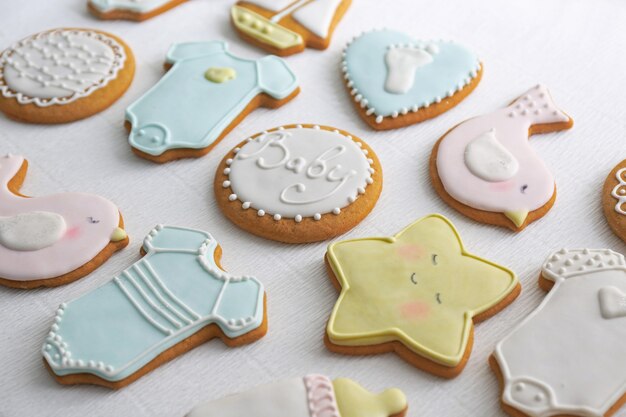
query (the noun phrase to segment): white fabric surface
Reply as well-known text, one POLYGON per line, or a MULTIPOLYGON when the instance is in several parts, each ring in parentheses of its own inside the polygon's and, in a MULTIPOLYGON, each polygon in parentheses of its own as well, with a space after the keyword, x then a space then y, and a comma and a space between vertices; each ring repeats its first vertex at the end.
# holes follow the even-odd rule
MULTIPOLYGON (((337 31, 328 51, 308 51, 286 59, 301 79, 302 94, 280 110, 255 110, 204 158, 154 165, 131 154, 123 124, 123 110, 161 77, 165 52, 172 42, 226 39, 235 53, 257 59, 263 52, 239 40, 227 19, 232 0, 193 0, 144 23, 99 21, 86 13, 85 0, 0 0, 0 50, 27 35, 53 27, 94 27, 122 36, 135 52, 138 70, 129 91, 111 108, 86 120, 58 126, 37 126, 13 122, 0 114, 0 151, 22 154, 32 163, 22 192, 32 196, 69 190, 96 193, 114 200, 122 210, 132 244, 86 278, 60 288, 25 291, 0 288, 0 416, 183 416, 195 403, 280 378, 315 373, 352 377, 374 391, 396 385, 408 394, 411 416, 500 416, 499 387, 486 362, 496 342, 538 305, 544 295, 536 282, 542 260, 553 250, 562 247, 608 247, 624 253, 626 246, 610 232, 602 213, 599 192, 608 173, 625 156, 625 38, 626 4, 616 0, 528 0, 521 2, 449 0, 444 2, 355 0, 337 31), (345 129, 366 140, 380 157, 384 170, 384 191, 373 213, 343 238, 393 234, 415 219, 432 212, 444 213, 457 225, 469 250, 514 269, 523 284, 522 296, 503 312, 476 327, 474 348, 467 367, 458 378, 448 381, 420 372, 392 354, 369 357, 349 357, 330 353, 323 347, 324 326, 337 296, 322 265, 326 243, 288 246, 252 236, 227 221, 215 205, 212 184, 216 167, 224 153, 245 137, 267 128, 294 122, 326 124, 345 129), (219 341, 208 342, 116 392, 95 386, 64 387, 57 384, 42 365, 40 349, 58 304, 98 286, 138 258, 142 237, 158 222, 202 228, 211 232, 224 248, 223 265, 234 273, 255 274, 267 286, 270 333, 261 341, 242 348, 228 349, 219 341), (433 191, 428 175, 428 160, 434 142, 451 127, 466 118, 501 107, 539 81, 549 86, 557 104, 576 120, 572 131, 532 137, 532 145, 554 172, 558 187, 557 204, 545 218, 518 234, 470 221, 444 204, 433 191), (431 121, 401 129, 376 134, 359 119, 345 91, 339 71, 340 52, 348 39, 364 30, 382 26, 407 31, 416 37, 454 39, 476 49, 485 64, 484 79, 475 92, 458 107, 431 121)), ((626 407, 615 415, 626 416, 626 407)))

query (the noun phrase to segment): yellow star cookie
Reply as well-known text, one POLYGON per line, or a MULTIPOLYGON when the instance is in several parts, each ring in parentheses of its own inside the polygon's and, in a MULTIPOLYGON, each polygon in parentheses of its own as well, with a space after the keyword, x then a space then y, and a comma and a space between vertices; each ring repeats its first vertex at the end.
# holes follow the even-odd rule
POLYGON ((415 222, 393 237, 366 238, 336 242, 329 245, 326 258, 331 277, 341 292, 327 324, 326 345, 332 351, 348 354, 373 354, 394 351, 416 367, 443 377, 454 377, 461 372, 469 356, 473 338, 473 323, 492 316, 512 302, 520 292, 521 288, 514 272, 504 267, 466 252, 458 232, 449 220, 439 214, 432 214, 415 222))

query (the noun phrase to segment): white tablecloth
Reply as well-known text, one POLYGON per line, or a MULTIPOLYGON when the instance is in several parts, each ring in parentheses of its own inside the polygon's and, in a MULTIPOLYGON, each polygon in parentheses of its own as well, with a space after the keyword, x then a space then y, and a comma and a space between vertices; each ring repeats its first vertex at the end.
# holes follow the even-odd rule
MULTIPOLYGON (((123 38, 135 52, 138 70, 130 90, 108 110, 82 121, 58 126, 34 126, 11 121, 0 114, 0 151, 24 155, 32 164, 22 192, 32 196, 71 190, 96 193, 114 200, 123 212, 132 243, 95 272, 72 284, 53 289, 22 291, 0 288, 0 416, 182 416, 196 403, 279 378, 314 373, 352 377, 374 391, 396 385, 408 394, 411 416, 500 416, 499 387, 486 362, 496 342, 538 305, 545 295, 536 285, 541 262, 550 251, 563 247, 608 247, 626 253, 626 246, 609 231, 600 206, 600 189, 610 169, 626 156, 625 136, 626 46, 626 3, 615 0, 433 1, 398 0, 392 1, 354 0, 328 51, 308 51, 287 59, 301 80, 302 92, 295 100, 279 110, 255 110, 204 158, 156 165, 133 156, 123 126, 123 110, 161 77, 165 52, 172 42, 226 39, 235 53, 256 59, 263 52, 239 40, 228 20, 231 0, 194 0, 144 23, 99 21, 86 13, 85 0, 0 0, 0 50, 30 34, 53 27, 89 27, 107 30, 123 38), (459 377, 449 382, 417 370, 393 354, 370 357, 350 357, 330 353, 323 345, 324 326, 337 296, 322 263, 326 244, 284 245, 252 236, 227 221, 216 206, 211 188, 216 167, 225 152, 250 134, 279 125, 298 122, 330 125, 346 129, 367 141, 380 157, 384 170, 384 191, 373 213, 343 238, 393 234, 415 219, 432 212, 444 213, 454 222, 471 251, 512 268, 518 274, 524 289, 518 300, 495 317, 476 326, 474 348, 467 367, 459 377), (98 286, 138 258, 142 238, 157 222, 208 229, 224 247, 223 265, 234 273, 255 274, 267 287, 270 332, 263 340, 242 348, 228 349, 219 341, 211 341, 161 367, 118 392, 94 386, 63 387, 55 382, 42 365, 40 349, 58 304, 98 286), (549 86, 557 104, 576 120, 572 131, 533 137, 532 145, 554 172, 559 190, 556 204, 547 216, 519 234, 469 221, 444 204, 433 191, 428 174, 428 161, 433 144, 445 131, 463 119, 499 108, 539 81, 549 86), (399 29, 423 38, 457 39, 477 51, 485 64, 484 79, 475 92, 458 107, 431 121, 401 129, 376 134, 359 119, 344 89, 339 72, 340 52, 348 40, 362 31, 382 27, 399 29)), ((626 416, 626 408, 616 415, 626 416)))

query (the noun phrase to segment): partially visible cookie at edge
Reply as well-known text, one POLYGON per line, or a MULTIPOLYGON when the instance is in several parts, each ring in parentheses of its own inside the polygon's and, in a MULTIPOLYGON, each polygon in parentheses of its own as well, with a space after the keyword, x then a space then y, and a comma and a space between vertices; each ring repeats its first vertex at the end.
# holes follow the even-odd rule
POLYGON ((602 192, 602 203, 605 216, 609 225, 616 235, 626 242, 626 160, 623 160, 612 170, 605 181, 602 192))

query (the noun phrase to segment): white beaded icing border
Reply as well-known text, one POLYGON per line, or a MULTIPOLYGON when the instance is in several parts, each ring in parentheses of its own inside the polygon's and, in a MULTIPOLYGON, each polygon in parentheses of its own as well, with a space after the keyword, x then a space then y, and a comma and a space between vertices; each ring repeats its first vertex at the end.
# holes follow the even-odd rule
MULTIPOLYGON (((371 176, 376 173, 372 167, 374 160, 368 157, 369 151, 363 147, 362 142, 356 140, 350 135, 344 135, 338 129, 328 128, 323 129, 318 125, 308 125, 298 124, 294 126, 281 126, 275 129, 268 131, 264 131, 257 135, 249 138, 245 141, 249 142, 262 135, 265 135, 274 131, 278 131, 288 129, 301 129, 305 128, 319 130, 326 130, 340 135, 344 138, 352 141, 360 148, 370 167, 368 169, 369 175, 366 179, 366 185, 357 189, 357 197, 349 197, 349 204, 354 203, 359 196, 364 194, 368 185, 372 184, 374 180, 371 176)), ((231 171, 230 166, 234 159, 231 157, 225 160, 227 167, 222 171, 226 178, 222 183, 222 187, 230 189, 231 193, 228 197, 229 202, 240 202, 242 210, 249 210, 254 203, 249 201, 244 201, 238 200, 238 196, 232 191, 229 175, 231 171)), ((263 209, 257 209, 257 217, 263 217, 268 214, 276 221, 283 220, 282 214, 276 213, 269 213, 263 209)), ((316 213, 311 217, 316 221, 322 220, 322 213, 316 213)), ((301 223, 304 217, 298 214, 292 219, 297 223, 301 223)), ((330 213, 338 216, 341 212, 340 207, 335 207, 330 213)), ((234 157, 240 150, 238 146, 231 151, 234 157)))
MULTIPOLYGON (((374 115, 376 124, 381 124, 385 117, 390 117, 395 118, 406 115, 410 112, 414 113, 427 108, 432 104, 438 104, 445 99, 450 98, 467 86, 477 77, 482 68, 481 60, 477 60, 475 68, 471 70, 466 78, 460 82, 454 90, 449 90, 445 97, 436 97, 430 102, 417 103, 410 107, 403 107, 399 108, 390 115, 385 116, 377 113, 375 108, 369 105, 369 100, 360 93, 358 89, 354 87, 354 82, 351 78, 347 65, 346 56, 349 46, 356 40, 365 34, 377 31, 385 30, 384 28, 363 32, 359 35, 355 36, 347 43, 342 52, 341 70, 347 87, 355 102, 359 104, 361 108, 365 109, 367 116, 374 115)), ((425 48, 430 44, 434 43, 435 39, 413 43, 401 44, 390 44, 387 48, 411 47, 420 48, 425 48)), ((453 43, 453 41, 446 41, 441 39, 436 42, 444 42, 453 43)))
POLYGON ((90 30, 74 29, 53 29, 30 36, 19 41, 3 51, 0 55, 0 93, 7 98, 16 98, 19 104, 26 104, 33 103, 40 107, 47 107, 53 105, 60 105, 72 102, 80 98, 88 96, 94 91, 104 87, 112 80, 116 78, 119 71, 123 68, 127 57, 123 46, 116 40, 99 32, 90 30), (78 92, 66 97, 56 97, 47 99, 36 97, 30 97, 19 92, 12 91, 4 79, 4 70, 5 64, 10 63, 11 56, 17 48, 35 40, 38 40, 50 35, 60 34, 58 33, 67 33, 75 35, 82 35, 94 38, 108 45, 114 53, 114 60, 109 74, 105 76, 98 82, 92 85, 84 91, 78 92))

